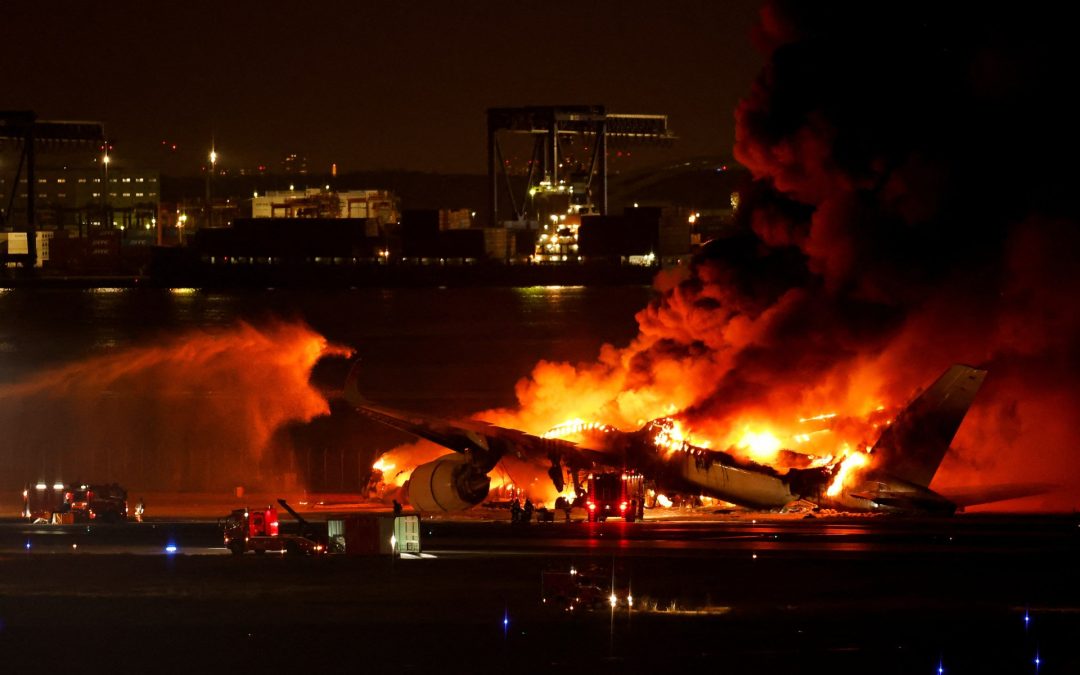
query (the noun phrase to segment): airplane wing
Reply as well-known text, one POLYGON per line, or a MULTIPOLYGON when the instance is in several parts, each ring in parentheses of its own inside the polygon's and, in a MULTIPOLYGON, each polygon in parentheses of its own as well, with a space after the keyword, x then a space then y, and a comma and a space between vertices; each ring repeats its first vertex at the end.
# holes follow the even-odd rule
POLYGON ((375 421, 427 440, 466 456, 476 470, 487 473, 508 453, 522 459, 548 459, 551 463, 549 474, 559 491, 564 488, 562 467, 563 462, 579 468, 611 459, 604 453, 579 447, 574 443, 560 439, 545 438, 514 429, 507 428, 476 420, 449 421, 441 418, 377 405, 367 400, 359 391, 357 385, 358 361, 348 375, 343 394, 359 413, 375 421))

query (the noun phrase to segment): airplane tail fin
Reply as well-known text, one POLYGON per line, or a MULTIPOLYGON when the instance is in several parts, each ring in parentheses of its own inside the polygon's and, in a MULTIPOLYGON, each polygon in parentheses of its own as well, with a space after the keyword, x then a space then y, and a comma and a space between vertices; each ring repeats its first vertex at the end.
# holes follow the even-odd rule
POLYGON ((986 370, 958 364, 951 367, 932 385, 911 402, 881 435, 871 452, 879 458, 877 466, 892 476, 923 487, 929 485, 987 374, 986 370))

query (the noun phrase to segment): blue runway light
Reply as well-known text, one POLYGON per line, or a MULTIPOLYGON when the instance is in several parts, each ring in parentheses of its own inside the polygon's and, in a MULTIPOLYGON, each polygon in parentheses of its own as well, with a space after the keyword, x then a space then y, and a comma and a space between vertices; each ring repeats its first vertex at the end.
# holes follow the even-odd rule
POLYGON ((25 548, 26 550, 30 550, 31 548, 31 543, 28 539, 25 544, 25 548))
POLYGON ((172 543, 168 543, 165 548, 165 552, 169 554, 174 554, 177 550, 177 546, 172 543))

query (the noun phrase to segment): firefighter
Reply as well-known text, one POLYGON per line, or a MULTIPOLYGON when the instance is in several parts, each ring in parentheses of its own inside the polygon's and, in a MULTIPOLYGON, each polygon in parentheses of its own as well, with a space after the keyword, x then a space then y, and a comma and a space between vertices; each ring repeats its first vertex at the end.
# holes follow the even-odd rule
POLYGON ((522 515, 523 522, 527 523, 531 522, 534 510, 533 504, 529 498, 526 498, 522 515))
POLYGON ((135 510, 135 516, 136 522, 143 522, 143 518, 145 510, 145 506, 144 499, 140 497, 136 505, 135 510))
POLYGON ((514 498, 510 505, 511 521, 513 523, 517 523, 521 521, 522 515, 522 508, 519 499, 514 498))
POLYGON ((395 517, 402 515, 403 508, 401 503, 394 499, 393 502, 393 512, 395 517))

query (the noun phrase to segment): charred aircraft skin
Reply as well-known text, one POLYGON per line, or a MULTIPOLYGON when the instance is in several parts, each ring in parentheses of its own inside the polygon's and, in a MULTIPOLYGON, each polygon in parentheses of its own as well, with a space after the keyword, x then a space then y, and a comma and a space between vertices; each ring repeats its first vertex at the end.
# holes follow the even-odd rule
POLYGON ((832 476, 830 471, 823 469, 793 469, 783 474, 769 466, 738 458, 730 454, 686 444, 680 449, 668 451, 658 450, 654 440, 656 423, 650 423, 637 432, 619 435, 624 441, 616 437, 616 446, 621 446, 619 460, 623 465, 638 467, 665 491, 709 496, 753 509, 768 510, 780 509, 809 495, 822 491, 832 476))
POLYGON ((829 496, 828 488, 840 466, 792 468, 784 472, 725 453, 688 444, 671 451, 659 449, 655 441, 662 425, 652 421, 636 432, 610 432, 596 448, 475 421, 453 422, 375 405, 362 398, 356 386, 356 365, 346 383, 345 396, 360 412, 374 420, 434 442, 455 452, 416 468, 408 485, 409 501, 423 511, 459 511, 480 503, 488 493, 488 474, 507 453, 523 458, 546 458, 552 463, 550 474, 557 489, 562 490, 562 467, 587 468, 593 466, 636 467, 664 491, 706 495, 752 509, 778 510, 800 501, 844 511, 952 515, 958 505, 928 487, 986 375, 986 370, 955 364, 907 407, 871 449, 875 466, 862 474, 855 486, 829 496))

